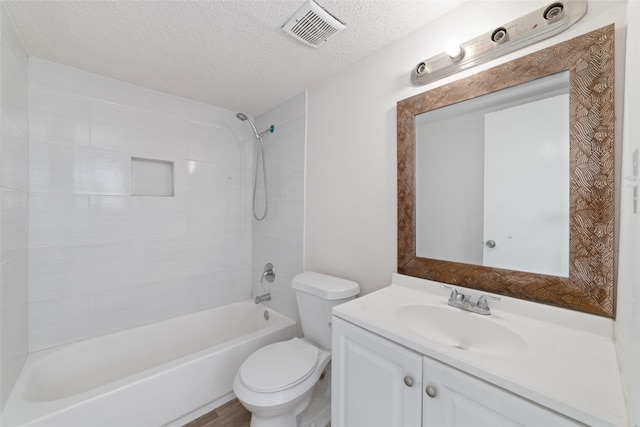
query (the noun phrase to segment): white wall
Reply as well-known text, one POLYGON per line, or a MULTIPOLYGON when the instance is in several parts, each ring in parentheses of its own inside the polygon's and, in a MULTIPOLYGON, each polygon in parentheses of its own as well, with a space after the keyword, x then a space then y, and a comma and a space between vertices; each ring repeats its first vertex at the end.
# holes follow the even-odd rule
POLYGON ((253 150, 250 128, 235 118, 235 113, 156 92, 31 57, 29 69, 31 181, 29 215, 29 343, 32 351, 250 297, 251 263, 250 170, 253 150), (131 156, 174 162, 175 197, 131 196, 131 156))
POLYGON ((4 5, 0 5, 0 79, 1 130, 0 151, 1 170, 0 179, 0 353, 0 409, 4 405, 24 363, 28 349, 28 317, 27 312, 28 276, 27 266, 28 256, 28 140, 27 81, 28 69, 26 52, 17 38, 12 24, 5 10, 4 5))
MULTIPOLYGON (((627 185, 628 181, 624 180, 621 188, 620 229, 618 271, 619 284, 617 298, 616 344, 622 373, 622 378, 630 406, 631 425, 640 426, 640 352, 640 200, 637 204, 638 212, 634 213, 633 206, 633 188, 627 185)), ((640 115, 640 85, 637 80, 640 69, 640 2, 632 1, 628 4, 629 11, 628 20, 626 78, 624 82, 625 88, 623 157, 622 168, 622 177, 629 177, 633 176, 632 154, 634 150, 640 150, 640 130, 637 125, 637 120, 640 115)))
MULTIPOLYGON (((253 296, 270 292, 273 300, 267 304, 283 314, 299 322, 299 317, 294 293, 291 288, 292 278, 302 271, 303 260, 304 178, 306 136, 306 93, 303 92, 256 118, 256 126, 259 132, 274 124, 275 131, 264 136, 264 148, 266 165, 269 203, 267 217, 262 221, 253 220, 252 271, 253 296), (274 282, 259 281, 267 262, 274 264, 276 275, 274 282)), ((257 210, 259 216, 263 211, 263 197, 262 174, 258 174, 257 210)))

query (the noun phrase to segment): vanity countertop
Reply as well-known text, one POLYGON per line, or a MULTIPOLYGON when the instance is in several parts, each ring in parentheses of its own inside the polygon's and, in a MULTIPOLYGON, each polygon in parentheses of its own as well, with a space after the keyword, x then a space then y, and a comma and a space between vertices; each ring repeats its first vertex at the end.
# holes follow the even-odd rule
MULTIPOLYGON (((527 342, 527 349, 516 354, 489 354, 461 349, 424 338, 429 332, 418 333, 402 325, 396 316, 396 309, 410 305, 421 305, 447 307, 448 289, 442 289, 441 283, 395 274, 390 286, 334 308, 334 315, 420 353, 433 358, 591 426, 627 426, 627 412, 613 338, 613 321, 610 319, 505 297, 498 301, 489 301, 492 314, 488 317, 469 312, 469 316, 481 316, 483 322, 489 321, 501 324, 520 335, 527 342)), ((461 291, 476 299, 482 292, 455 286, 461 291)))

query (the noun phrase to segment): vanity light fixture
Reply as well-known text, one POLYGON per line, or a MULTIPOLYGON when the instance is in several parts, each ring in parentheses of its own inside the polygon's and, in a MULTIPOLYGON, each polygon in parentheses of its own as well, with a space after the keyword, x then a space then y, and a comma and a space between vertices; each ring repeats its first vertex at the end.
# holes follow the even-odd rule
POLYGON ((421 62, 416 65, 412 71, 411 80, 414 85, 423 85, 451 75, 463 70, 470 68, 563 32, 584 16, 587 11, 587 0, 567 0, 562 2, 555 2, 473 39, 461 44, 454 40, 450 40, 445 46, 444 52, 421 62))

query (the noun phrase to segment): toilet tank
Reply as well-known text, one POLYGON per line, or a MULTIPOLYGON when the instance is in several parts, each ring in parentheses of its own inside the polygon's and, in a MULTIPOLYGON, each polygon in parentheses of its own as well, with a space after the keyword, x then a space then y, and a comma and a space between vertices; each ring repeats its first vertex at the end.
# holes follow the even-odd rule
POLYGON ((301 325, 304 337, 325 349, 331 349, 331 312, 333 307, 353 299, 359 292, 359 286, 356 282, 324 274, 313 272, 305 272, 293 277, 292 286, 296 293, 296 298, 301 321, 301 325))

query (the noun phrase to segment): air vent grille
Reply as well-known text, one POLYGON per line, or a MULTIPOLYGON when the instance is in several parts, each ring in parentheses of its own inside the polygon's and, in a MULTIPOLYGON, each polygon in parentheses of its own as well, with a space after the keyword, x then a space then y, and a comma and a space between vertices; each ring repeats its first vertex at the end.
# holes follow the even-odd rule
POLYGON ((284 25, 282 29, 293 37, 311 47, 317 47, 322 44, 338 32, 344 29, 345 25, 311 0, 307 3, 284 25))

